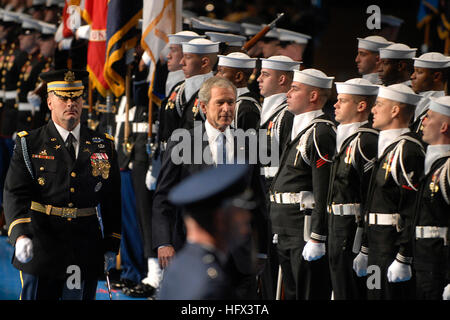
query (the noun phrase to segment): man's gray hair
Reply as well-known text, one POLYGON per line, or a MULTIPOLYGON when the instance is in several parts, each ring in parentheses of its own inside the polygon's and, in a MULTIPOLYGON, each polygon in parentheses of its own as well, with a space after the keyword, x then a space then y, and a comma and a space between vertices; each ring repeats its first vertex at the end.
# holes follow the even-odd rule
POLYGON ((208 104, 211 98, 211 90, 213 87, 226 88, 230 88, 234 91, 236 98, 237 96, 237 90, 235 86, 232 82, 225 78, 215 76, 206 80, 202 85, 199 91, 198 95, 199 101, 205 103, 203 104, 208 104))

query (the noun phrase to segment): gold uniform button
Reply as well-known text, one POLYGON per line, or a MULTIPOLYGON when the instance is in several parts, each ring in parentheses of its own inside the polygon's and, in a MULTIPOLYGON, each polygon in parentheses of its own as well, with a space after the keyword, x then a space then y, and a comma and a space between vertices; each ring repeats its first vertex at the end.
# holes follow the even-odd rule
POLYGON ((75 191, 75 190, 72 186, 70 189, 71 194, 72 193, 76 192, 75 191))
POLYGON ((74 205, 73 203, 68 203, 68 207, 72 208, 74 205))
POLYGON ((218 274, 217 270, 215 268, 211 267, 207 269, 207 273, 210 278, 213 279, 217 278, 218 274))
POLYGON ((71 175, 71 177, 75 178, 76 177, 76 173, 74 172, 72 172, 71 175))
POLYGON ((40 167, 40 171, 44 171, 44 167, 40 167))

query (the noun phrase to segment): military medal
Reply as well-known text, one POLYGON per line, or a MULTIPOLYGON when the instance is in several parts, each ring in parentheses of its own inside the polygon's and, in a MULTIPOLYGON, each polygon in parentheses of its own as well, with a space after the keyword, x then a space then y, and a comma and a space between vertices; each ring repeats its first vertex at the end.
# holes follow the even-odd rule
POLYGON ((386 170, 385 176, 385 180, 387 180, 389 173, 391 170, 391 165, 393 160, 393 156, 394 156, 393 152, 391 151, 385 161, 382 168, 386 170))
POLYGON ((93 137, 92 140, 94 143, 100 143, 104 141, 102 138, 97 137, 93 137))
POLYGON ((435 193, 437 193, 439 189, 439 186, 437 176, 440 173, 436 172, 435 172, 432 177, 432 180, 429 186, 431 193, 431 197, 433 197, 435 193))
POLYGON ((344 158, 344 162, 347 164, 351 164, 351 159, 352 161, 351 156, 352 149, 349 145, 346 149, 346 157, 344 158))
POLYGON ((39 184, 40 185, 42 186, 45 185, 45 179, 42 177, 40 177, 37 179, 39 184))
POLYGON ((100 175, 101 175, 103 179, 107 179, 109 176, 109 171, 111 167, 111 166, 108 160, 108 155, 105 153, 95 153, 91 155, 92 176, 96 177, 100 175))
POLYGON ((273 126, 273 122, 271 121, 270 120, 267 131, 267 136, 271 136, 271 130, 273 126))
POLYGON ((194 118, 195 118, 199 111, 198 103, 198 99, 197 97, 194 103, 194 105, 192 109, 193 115, 194 113, 194 118))

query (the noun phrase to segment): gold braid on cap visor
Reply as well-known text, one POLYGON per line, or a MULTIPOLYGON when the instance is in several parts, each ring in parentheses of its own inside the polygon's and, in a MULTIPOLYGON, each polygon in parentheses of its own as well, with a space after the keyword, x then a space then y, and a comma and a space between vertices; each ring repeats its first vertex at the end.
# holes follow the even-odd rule
POLYGON ((47 85, 47 92, 53 92, 58 96, 62 97, 63 98, 76 98, 80 97, 83 93, 84 87, 82 83, 82 81, 70 81, 72 82, 64 81, 52 81, 54 82, 49 82, 47 85))

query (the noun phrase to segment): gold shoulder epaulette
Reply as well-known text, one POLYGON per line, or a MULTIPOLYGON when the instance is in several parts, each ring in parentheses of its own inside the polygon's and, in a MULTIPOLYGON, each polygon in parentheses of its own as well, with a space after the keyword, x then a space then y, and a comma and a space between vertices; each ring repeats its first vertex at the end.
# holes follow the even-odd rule
POLYGON ((28 132, 26 131, 22 131, 17 134, 17 135, 22 138, 23 137, 28 135, 28 132))
POLYGON ((111 135, 107 133, 105 133, 105 137, 110 140, 114 141, 114 137, 111 135))

